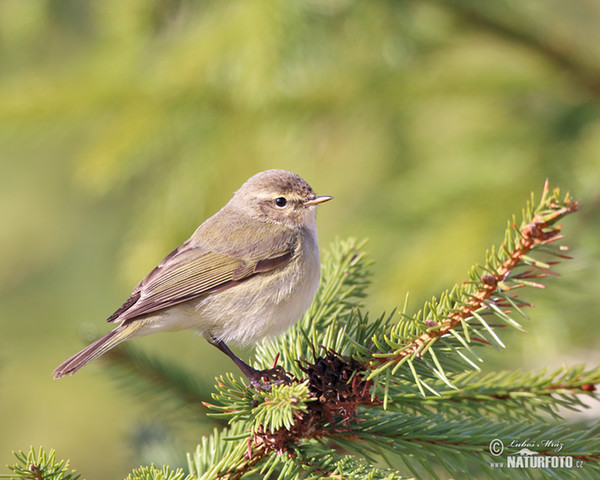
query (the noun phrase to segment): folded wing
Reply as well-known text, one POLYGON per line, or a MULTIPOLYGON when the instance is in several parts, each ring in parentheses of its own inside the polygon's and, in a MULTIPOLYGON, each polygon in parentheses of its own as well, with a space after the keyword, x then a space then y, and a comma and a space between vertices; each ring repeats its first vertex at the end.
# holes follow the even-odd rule
POLYGON ((271 253, 263 258, 240 258, 222 253, 209 251, 201 247, 193 247, 187 242, 169 255, 135 288, 131 295, 117 311, 106 320, 110 322, 127 320, 175 305, 212 291, 230 286, 256 275, 276 269, 290 261, 293 255, 294 242, 289 238, 281 243, 275 250, 269 249, 271 253))

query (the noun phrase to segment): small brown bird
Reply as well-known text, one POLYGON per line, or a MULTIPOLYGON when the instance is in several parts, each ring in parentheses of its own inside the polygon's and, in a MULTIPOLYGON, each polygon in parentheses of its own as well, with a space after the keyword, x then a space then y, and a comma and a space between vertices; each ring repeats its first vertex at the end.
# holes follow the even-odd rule
POLYGON ((316 196, 311 187, 298 175, 284 170, 269 170, 252 176, 222 209, 203 223, 188 240, 171 253, 138 284, 124 304, 108 318, 108 322, 118 323, 117 327, 57 367, 54 373, 54 379, 71 374, 125 340, 157 332, 190 329, 198 332, 232 359, 253 384, 260 384, 262 378, 272 378, 272 374, 254 369, 233 354, 225 343, 252 344, 265 337, 279 334, 286 330, 308 309, 318 287, 320 276, 320 264, 315 216, 317 205, 330 200, 331 196, 316 196))

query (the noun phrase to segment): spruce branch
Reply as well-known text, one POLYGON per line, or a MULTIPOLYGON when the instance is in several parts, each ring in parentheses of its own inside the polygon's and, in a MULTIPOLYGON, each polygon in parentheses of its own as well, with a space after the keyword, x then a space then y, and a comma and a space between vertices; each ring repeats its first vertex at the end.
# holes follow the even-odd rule
POLYGON ((126 477, 125 480, 196 480, 193 476, 187 474, 181 469, 172 470, 169 466, 164 466, 160 469, 152 465, 148 467, 141 467, 133 470, 133 472, 126 477))
POLYGON ((478 361, 482 360, 474 351, 473 345, 494 345, 499 348, 505 348, 497 333, 497 329, 510 326, 523 331, 521 326, 514 318, 515 313, 526 318, 523 308, 531 305, 518 297, 515 292, 525 287, 545 288, 540 282, 546 277, 555 273, 551 268, 557 264, 558 260, 541 260, 533 257, 539 253, 561 259, 570 258, 563 253, 568 249, 554 244, 562 238, 559 220, 578 209, 578 203, 567 194, 562 200, 559 189, 550 192, 547 180, 539 204, 535 206, 533 195, 524 210, 522 223, 518 227, 514 218, 507 228, 504 241, 499 248, 493 248, 487 252, 485 264, 473 267, 469 274, 469 280, 425 304, 416 315, 410 316, 403 312, 401 321, 388 327, 383 335, 375 335, 371 340, 372 348, 369 356, 363 358, 369 372, 369 379, 375 378, 390 368, 394 376, 405 363, 409 369, 399 373, 412 378, 422 396, 428 393, 439 394, 426 379, 438 378, 453 388, 447 372, 459 372, 466 367, 478 370, 477 364, 460 350, 465 350, 478 361))
POLYGON ((230 428, 221 430, 215 429, 211 437, 203 437, 195 452, 188 455, 188 469, 196 480, 237 480, 244 476, 258 471, 257 465, 265 459, 267 455, 266 449, 260 447, 250 451, 248 440, 250 435, 244 422, 233 422, 230 428))
POLYGON ((218 392, 212 396, 220 405, 206 404, 218 413, 212 415, 234 422, 244 421, 252 435, 250 441, 256 447, 264 449, 265 453, 275 452, 282 454, 292 445, 302 439, 320 438, 329 435, 346 435, 351 421, 358 419, 356 408, 361 405, 376 405, 371 396, 370 388, 373 382, 366 382, 357 371, 361 366, 356 362, 348 361, 334 352, 328 351, 324 357, 317 358, 314 363, 305 362, 303 369, 307 375, 305 381, 291 385, 281 385, 268 390, 254 391, 232 376, 222 377, 217 386, 218 392), (334 426, 337 421, 341 421, 343 425, 339 428, 334 426))
MULTIPOLYGON (((507 444, 513 439, 560 439, 560 447, 549 443, 537 451, 541 455, 555 455, 570 456, 583 462, 588 476, 592 478, 600 473, 598 462, 600 447, 600 423, 582 432, 568 425, 522 422, 502 423, 483 417, 471 419, 458 415, 452 418, 434 413, 416 416, 412 415, 401 415, 380 411, 365 418, 353 428, 354 437, 350 441, 336 437, 331 439, 349 451, 364 455, 365 449, 373 455, 383 451, 399 456, 407 465, 412 463, 414 472, 417 466, 429 472, 433 477, 437 477, 432 466, 437 464, 452 475, 461 473, 461 462, 466 458, 478 465, 481 470, 489 475, 511 478, 513 472, 490 469, 490 440, 501 439, 507 444)), ((566 470, 561 472, 561 478, 581 478, 581 470, 574 469, 566 470)), ((545 470, 545 474, 552 475, 552 470, 545 470)))
POLYGON ((222 406, 205 403, 208 407, 219 412, 210 414, 210 416, 227 419, 231 422, 242 420, 251 423, 250 432, 255 433, 262 430, 277 431, 283 427, 289 429, 294 425, 296 418, 306 412, 308 402, 316 400, 308 393, 307 382, 301 383, 274 385, 270 390, 261 390, 254 392, 236 379, 233 375, 229 374, 220 378, 217 386, 218 392, 212 396, 222 406))
POLYGON ((440 380, 433 386, 438 388, 439 396, 422 397, 399 382, 390 388, 390 395, 393 399, 390 409, 398 411, 412 411, 417 414, 429 413, 433 411, 445 414, 458 414, 471 417, 483 415, 503 420, 507 419, 541 421, 545 418, 542 414, 549 414, 558 419, 561 408, 577 411, 588 407, 580 398, 585 397, 599 399, 595 385, 600 383, 600 366, 586 372, 583 365, 568 367, 563 367, 553 372, 549 373, 544 370, 538 373, 514 371, 493 372, 481 377, 475 372, 465 372, 452 378, 457 389, 447 388, 440 380))
MULTIPOLYGON (((32 446, 27 454, 22 451, 13 452, 18 462, 7 467, 16 474, 18 479, 23 480, 76 480, 81 476, 74 471, 70 469, 69 461, 62 460, 58 461, 55 456, 55 451, 53 448, 48 454, 41 446, 37 453, 32 446)), ((15 478, 11 475, 0 475, 0 478, 15 478)))
POLYGON ((321 442, 308 442, 303 445, 296 446, 289 455, 271 455, 262 467, 261 472, 266 478, 274 471, 280 471, 280 478, 291 479, 315 480, 327 478, 339 480, 349 479, 356 480, 391 480, 405 478, 393 470, 367 464, 366 462, 352 455, 343 455, 331 448, 326 446, 321 442))

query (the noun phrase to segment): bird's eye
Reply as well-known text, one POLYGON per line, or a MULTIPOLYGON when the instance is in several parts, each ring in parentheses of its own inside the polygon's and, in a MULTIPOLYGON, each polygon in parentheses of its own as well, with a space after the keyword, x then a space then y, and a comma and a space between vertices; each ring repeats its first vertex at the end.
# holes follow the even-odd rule
POLYGON ((284 208, 287 204, 287 199, 284 197, 279 197, 275 199, 275 203, 277 207, 282 208, 284 208))

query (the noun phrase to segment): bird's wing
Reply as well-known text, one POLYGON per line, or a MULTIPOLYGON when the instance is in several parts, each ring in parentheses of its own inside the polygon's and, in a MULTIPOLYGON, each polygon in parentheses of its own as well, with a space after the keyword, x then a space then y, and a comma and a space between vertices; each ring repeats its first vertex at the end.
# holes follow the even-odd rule
MULTIPOLYGON (((251 255, 242 257, 234 253, 229 254, 210 251, 203 247, 193 246, 187 242, 167 256, 134 290, 131 295, 117 311, 106 320, 110 322, 128 320, 144 314, 170 307, 214 290, 234 285, 255 275, 273 270, 290 261, 293 255, 296 243, 296 239, 289 235, 285 235, 277 241, 269 240, 270 248, 263 250, 271 253, 266 256, 251 255)), ((252 249, 259 252, 263 249, 252 249)))

